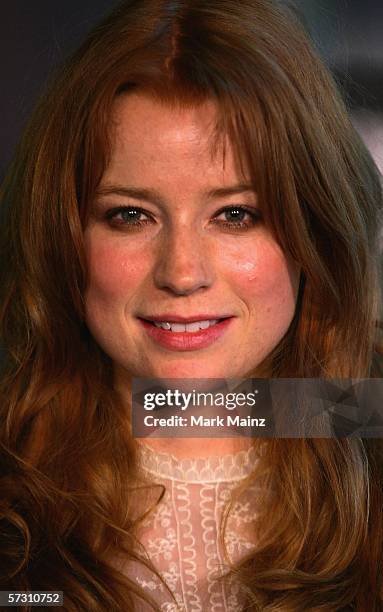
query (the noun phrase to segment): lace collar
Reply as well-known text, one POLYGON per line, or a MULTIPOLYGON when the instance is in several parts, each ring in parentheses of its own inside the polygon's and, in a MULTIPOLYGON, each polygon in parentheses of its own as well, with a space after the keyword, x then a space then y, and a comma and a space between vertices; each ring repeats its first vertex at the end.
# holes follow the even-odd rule
POLYGON ((180 481, 191 483, 226 482, 231 482, 240 480, 249 475, 254 468, 257 457, 257 453, 254 447, 231 454, 216 456, 180 459, 171 454, 157 451, 141 443, 138 448, 138 454, 140 466, 143 471, 162 479, 180 481))

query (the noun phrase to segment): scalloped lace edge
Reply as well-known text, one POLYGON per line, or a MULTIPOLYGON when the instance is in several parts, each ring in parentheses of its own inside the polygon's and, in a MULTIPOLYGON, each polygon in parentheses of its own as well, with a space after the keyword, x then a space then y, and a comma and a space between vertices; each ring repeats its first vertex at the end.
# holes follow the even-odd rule
POLYGON ((141 443, 138 450, 139 463, 142 470, 163 479, 193 483, 231 482, 243 479, 253 471, 258 455, 254 447, 231 454, 216 456, 180 459, 171 454, 157 451, 141 443))

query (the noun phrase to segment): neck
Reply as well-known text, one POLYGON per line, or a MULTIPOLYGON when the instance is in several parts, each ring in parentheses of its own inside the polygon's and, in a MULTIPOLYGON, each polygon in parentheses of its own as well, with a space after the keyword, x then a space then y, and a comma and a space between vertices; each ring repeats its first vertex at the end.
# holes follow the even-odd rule
MULTIPOLYGON (((137 438, 138 443, 146 445, 155 451, 171 454, 181 459, 185 458, 204 457, 219 456, 236 453, 249 448, 252 444, 252 440, 247 437, 234 436, 230 437, 211 438, 207 437, 196 438, 176 437, 153 437, 137 438)), ((131 398, 131 382, 130 378, 126 373, 116 369, 115 374, 115 387, 130 411, 131 398)))
POLYGON ((245 450, 252 446, 252 439, 243 437, 229 438, 207 438, 141 438, 140 443, 148 446, 155 451, 171 454, 181 459, 186 458, 220 456, 229 454, 233 454, 242 450, 245 450))

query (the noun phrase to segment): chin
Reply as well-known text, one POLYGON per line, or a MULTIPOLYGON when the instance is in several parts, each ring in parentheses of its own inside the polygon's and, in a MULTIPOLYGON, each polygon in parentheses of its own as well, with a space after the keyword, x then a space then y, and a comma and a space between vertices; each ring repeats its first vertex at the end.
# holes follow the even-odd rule
POLYGON ((180 362, 167 365, 168 366, 162 365, 153 369, 153 373, 147 377, 166 379, 192 379, 212 379, 233 378, 241 376, 231 368, 229 366, 225 368, 224 364, 205 364, 200 361, 195 363, 187 362, 180 362))

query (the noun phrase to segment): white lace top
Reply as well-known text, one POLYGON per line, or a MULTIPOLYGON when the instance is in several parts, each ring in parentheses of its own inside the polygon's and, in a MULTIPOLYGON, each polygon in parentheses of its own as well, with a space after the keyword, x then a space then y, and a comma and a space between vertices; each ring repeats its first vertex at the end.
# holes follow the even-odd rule
MULTIPOLYGON (((235 503, 230 513, 225 533, 225 541, 228 558, 225 558, 224 551, 218 535, 224 509, 232 491, 253 469, 256 458, 254 447, 231 455, 194 459, 178 459, 173 456, 155 451, 141 444, 140 460, 145 476, 152 482, 164 485, 166 489, 164 496, 149 514, 142 525, 139 537, 149 559, 158 571, 173 594, 174 600, 164 585, 150 570, 140 565, 131 564, 124 570, 140 584, 154 599, 163 612, 240 612, 244 596, 239 582, 233 577, 220 582, 218 578, 228 572, 229 563, 235 563, 248 554, 255 544, 251 526, 255 516, 255 486, 249 486, 235 503)), ((140 603, 136 607, 140 612, 150 610, 148 604, 140 603)), ((162 490, 155 486, 155 500, 162 490)))

